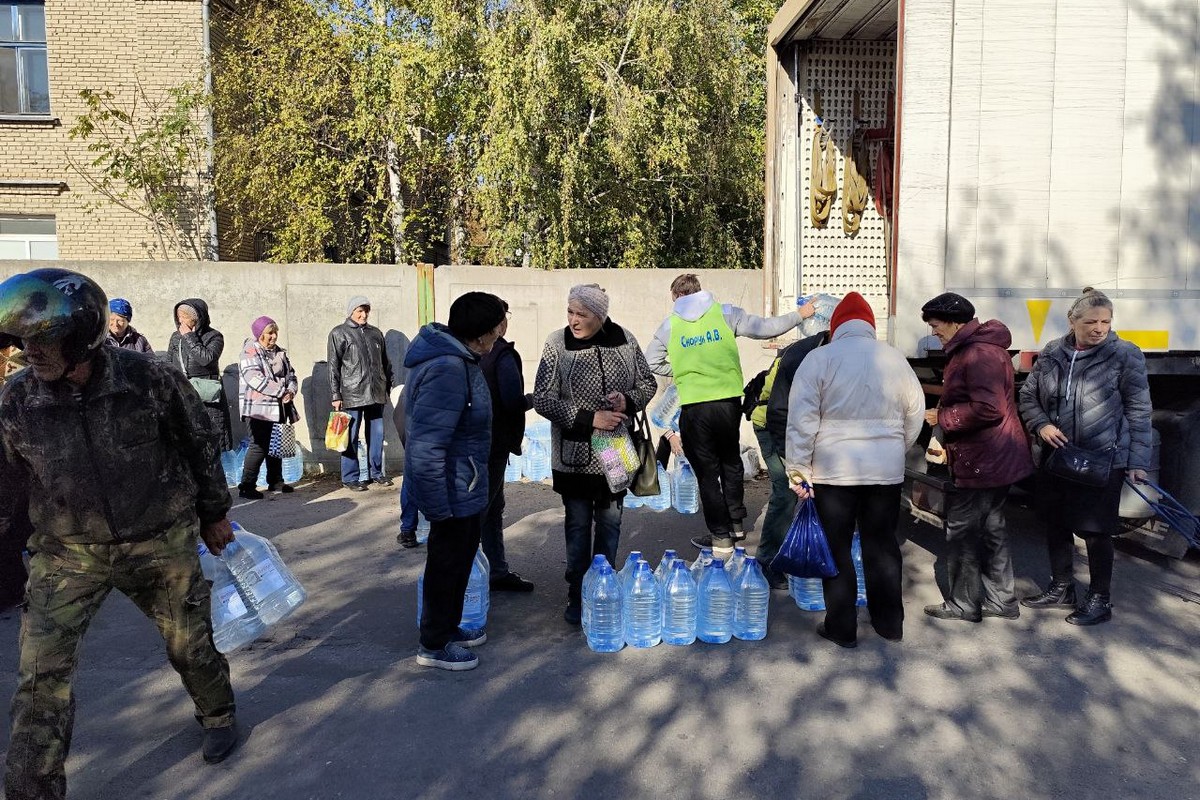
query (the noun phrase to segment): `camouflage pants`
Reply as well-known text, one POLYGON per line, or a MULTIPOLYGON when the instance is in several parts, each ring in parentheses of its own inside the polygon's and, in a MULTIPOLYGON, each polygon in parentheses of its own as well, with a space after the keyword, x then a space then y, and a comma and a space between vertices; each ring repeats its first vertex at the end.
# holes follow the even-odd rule
POLYGON ((166 644, 168 657, 195 703, 196 717, 205 728, 227 726, 233 722, 234 701, 226 659, 213 647, 209 589, 200 572, 194 528, 180 526, 151 541, 100 545, 63 544, 52 553, 41 551, 32 558, 20 638, 19 682, 12 706, 12 728, 5 782, 7 800, 60 800, 66 796, 65 762, 70 746, 75 707, 71 683, 84 633, 112 588, 126 594, 157 626, 166 644))

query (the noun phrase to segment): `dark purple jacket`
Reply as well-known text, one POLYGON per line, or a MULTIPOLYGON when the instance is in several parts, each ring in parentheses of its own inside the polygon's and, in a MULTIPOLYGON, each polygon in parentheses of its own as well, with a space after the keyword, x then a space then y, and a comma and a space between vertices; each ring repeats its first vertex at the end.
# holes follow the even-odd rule
POLYGON ((944 373, 943 392, 938 409, 938 422, 943 430, 954 484, 961 488, 992 488, 1010 485, 1030 475, 1034 469, 1030 449, 1015 403, 1013 365, 1007 349, 1012 340, 1010 331, 996 319, 981 324, 976 318, 965 325, 945 346, 949 360, 944 373))

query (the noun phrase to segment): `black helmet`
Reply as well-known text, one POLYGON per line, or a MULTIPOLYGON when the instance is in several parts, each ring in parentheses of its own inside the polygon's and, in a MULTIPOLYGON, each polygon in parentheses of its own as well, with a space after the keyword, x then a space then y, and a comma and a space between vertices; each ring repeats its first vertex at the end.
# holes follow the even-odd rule
POLYGON ((64 358, 71 364, 79 363, 104 342, 107 327, 108 305, 105 293, 94 281, 84 275, 63 269, 46 268, 12 276, 0 284, 0 347, 14 344, 20 348, 27 339, 52 340, 62 342, 64 358))

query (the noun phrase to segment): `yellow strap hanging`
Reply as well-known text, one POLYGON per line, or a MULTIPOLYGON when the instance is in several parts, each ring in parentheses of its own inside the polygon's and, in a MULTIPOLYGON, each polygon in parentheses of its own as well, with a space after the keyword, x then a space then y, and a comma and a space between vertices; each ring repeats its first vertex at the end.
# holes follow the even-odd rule
POLYGON ((854 131, 851 137, 851 142, 844 159, 843 188, 843 229, 845 234, 852 237, 858 232, 863 215, 869 202, 869 155, 866 147, 864 131, 861 122, 861 102, 859 90, 855 88, 853 98, 854 131))
POLYGON ((829 218, 837 192, 836 169, 837 152, 833 144, 831 133, 818 126, 814 132, 811 172, 811 189, 810 193, 811 219, 814 227, 823 228, 827 226, 829 218))

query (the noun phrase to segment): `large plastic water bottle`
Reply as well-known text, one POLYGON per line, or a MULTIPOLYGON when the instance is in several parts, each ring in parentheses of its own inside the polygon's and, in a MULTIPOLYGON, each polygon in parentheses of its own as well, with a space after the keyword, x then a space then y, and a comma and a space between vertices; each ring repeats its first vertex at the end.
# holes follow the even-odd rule
POLYGON ((662 595, 661 586, 655 578, 649 564, 644 560, 639 560, 628 582, 625 606, 626 610, 624 624, 626 645, 637 648, 650 648, 661 642, 662 611, 662 595))
MULTIPOLYGON (((584 598, 588 597, 591 586, 601 565, 611 566, 603 554, 597 554, 593 557, 593 561, 582 580, 581 597, 584 598)), ((586 635, 590 619, 591 605, 586 602, 582 602, 581 623, 583 630, 586 635)))
POLYGON ((680 458, 674 474, 673 485, 673 506, 679 513, 692 514, 699 510, 698 483, 693 471, 686 459, 680 458))
POLYGON ((220 653, 229 653, 255 640, 266 631, 266 627, 239 591, 232 574, 223 561, 210 553, 204 543, 199 543, 198 552, 204 577, 212 584, 210 605, 214 644, 220 653))
POLYGON ((231 524, 237 538, 225 547, 220 556, 230 571, 239 590, 264 625, 271 626, 293 613, 307 599, 307 593, 285 564, 272 543, 243 529, 237 522, 231 524))
POLYGON ((704 642, 720 644, 729 642, 732 637, 735 605, 734 592, 721 559, 714 559, 705 570, 698 587, 697 638, 704 642))
POLYGON ((805 611, 820 611, 825 610, 822 579, 818 578, 799 578, 788 575, 789 591, 799 608, 805 611))
POLYGON ((303 478, 304 460, 302 452, 297 448, 296 455, 282 459, 282 478, 285 483, 292 484, 299 482, 303 478))
POLYGON ((548 452, 547 448, 540 439, 531 439, 525 451, 524 460, 522 471, 526 478, 534 482, 539 482, 551 477, 551 473, 548 452))
POLYGON ((359 481, 364 482, 370 480, 368 460, 368 452, 365 442, 360 440, 357 447, 357 453, 359 473, 359 481))
POLYGON ((488 568, 485 557, 480 547, 477 551, 472 567, 464 600, 463 612, 460 624, 462 628, 469 630, 479 630, 485 627, 490 606, 490 592, 488 568))
POLYGON ((656 578, 661 584, 665 584, 670 575, 674 562, 677 557, 677 553, 673 548, 665 550, 662 558, 654 573, 656 578))
POLYGON ((733 635, 741 640, 756 641, 766 637, 770 595, 770 587, 755 557, 749 555, 745 560, 739 579, 735 585, 737 590, 735 608, 733 635))
POLYGON ((431 526, 429 521, 419 509, 416 531, 416 537, 419 544, 423 544, 427 543, 430 533, 431 526))
POLYGON ((677 386, 672 382, 666 386, 662 393, 649 409, 650 418, 658 428, 669 429, 674 428, 681 409, 677 386))
POLYGON ((695 641, 697 626, 697 597, 698 591, 685 562, 677 558, 672 566, 664 588, 662 641, 672 645, 689 645, 695 641))
POLYGON ((638 549, 630 552, 625 563, 618 574, 622 584, 622 588, 626 590, 628 580, 635 569, 638 561, 642 560, 642 553, 638 549))
POLYGON ((522 476, 521 466, 522 457, 510 453, 504 475, 505 482, 515 482, 520 480, 522 476))
POLYGON ((221 464, 227 480, 227 486, 235 486, 240 484, 245 457, 248 447, 248 440, 243 439, 236 449, 221 452, 221 464))
POLYGON ((672 496, 671 487, 671 483, 667 474, 660 463, 657 467, 658 479, 660 490, 658 494, 643 499, 645 506, 657 512, 665 511, 671 507, 672 496))
POLYGON ((634 509, 642 507, 646 505, 644 498, 637 496, 631 491, 627 491, 622 502, 624 508, 630 509, 634 509))
POLYGON ((623 594, 619 578, 610 565, 604 563, 597 570, 588 594, 583 597, 584 606, 591 606, 587 639, 589 648, 597 652, 608 653, 620 651, 624 645, 623 604, 623 594))
POLYGON ((732 585, 736 588, 739 580, 742 569, 748 556, 745 547, 740 545, 735 545, 733 554, 729 559, 726 568, 732 585))
POLYGON ((852 559, 856 575, 856 587, 857 591, 856 602, 856 606, 863 607, 867 606, 867 600, 860 534, 857 529, 853 535, 851 553, 852 559))
POLYGON ((712 548, 702 548, 696 559, 690 567, 691 576, 694 582, 698 585, 702 577, 704 570, 714 559, 712 548))

